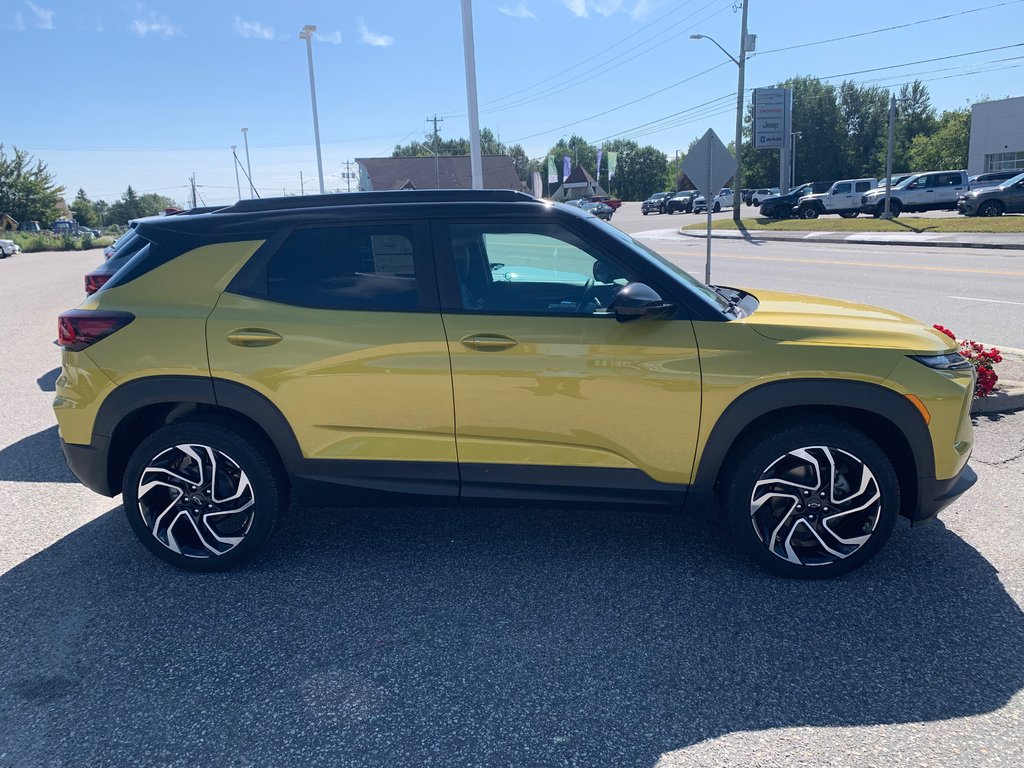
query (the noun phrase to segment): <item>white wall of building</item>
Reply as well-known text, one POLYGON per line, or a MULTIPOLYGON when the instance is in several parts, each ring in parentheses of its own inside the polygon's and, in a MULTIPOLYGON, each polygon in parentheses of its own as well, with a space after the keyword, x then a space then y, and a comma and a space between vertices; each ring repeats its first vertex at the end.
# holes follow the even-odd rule
POLYGON ((968 174, 975 175, 994 170, 1008 170, 1015 167, 1024 169, 1024 96, 972 105, 972 116, 969 147, 968 174))

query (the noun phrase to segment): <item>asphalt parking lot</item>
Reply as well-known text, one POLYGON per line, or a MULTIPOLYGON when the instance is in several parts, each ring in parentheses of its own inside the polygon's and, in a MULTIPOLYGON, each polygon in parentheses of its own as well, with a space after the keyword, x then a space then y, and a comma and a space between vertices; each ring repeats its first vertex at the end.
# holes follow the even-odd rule
POLYGON ((912 530, 900 523, 888 547, 866 568, 838 581, 807 583, 772 579, 743 560, 710 510, 686 515, 552 509, 295 509, 257 564, 238 572, 203 576, 180 573, 150 556, 131 536, 118 500, 98 497, 77 484, 63 464, 50 405, 59 362, 54 317, 82 298, 82 275, 103 258, 94 253, 26 254, 0 262, 0 311, 4 320, 0 380, 5 399, 0 439, 0 766, 660 766, 1001 766, 1024 765, 1024 412, 978 421, 974 459, 980 483, 932 525, 912 530))

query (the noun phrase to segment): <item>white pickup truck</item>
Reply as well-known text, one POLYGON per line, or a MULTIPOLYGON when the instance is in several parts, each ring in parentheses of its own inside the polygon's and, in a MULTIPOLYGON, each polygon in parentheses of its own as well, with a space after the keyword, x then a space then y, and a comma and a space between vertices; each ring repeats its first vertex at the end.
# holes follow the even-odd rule
POLYGON ((0 258, 6 258, 21 252, 21 248, 13 240, 5 239, 0 239, 0 258))

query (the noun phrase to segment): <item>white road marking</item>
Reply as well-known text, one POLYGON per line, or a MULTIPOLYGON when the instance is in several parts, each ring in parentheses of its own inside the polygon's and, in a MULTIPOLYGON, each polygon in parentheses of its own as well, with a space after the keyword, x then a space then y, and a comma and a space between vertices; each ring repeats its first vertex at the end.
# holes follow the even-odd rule
POLYGON ((983 298, 956 296, 949 296, 949 298, 963 300, 1005 304, 1021 306, 1024 306, 1024 302, 1008 301, 983 298))

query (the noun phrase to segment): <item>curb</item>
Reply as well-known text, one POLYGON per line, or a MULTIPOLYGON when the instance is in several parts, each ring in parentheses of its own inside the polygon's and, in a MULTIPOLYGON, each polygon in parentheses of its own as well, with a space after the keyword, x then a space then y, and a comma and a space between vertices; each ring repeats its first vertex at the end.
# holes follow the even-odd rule
MULTIPOLYGON (((726 234, 712 234, 712 239, 756 241, 756 240, 784 242, 807 243, 844 244, 925 247, 941 247, 1009 250, 1024 250, 1024 243, 990 243, 928 240, 917 242, 910 240, 890 240, 863 238, 853 235, 846 237, 800 237, 754 234, 749 236, 726 234)), ((677 232, 683 236, 701 239, 706 239, 706 234, 695 230, 681 230, 677 232)))
POLYGON ((983 398, 976 398, 972 400, 971 409, 971 415, 990 415, 1008 413, 1024 409, 1024 383, 1016 382, 1003 382, 1003 387, 996 389, 993 394, 983 398))

